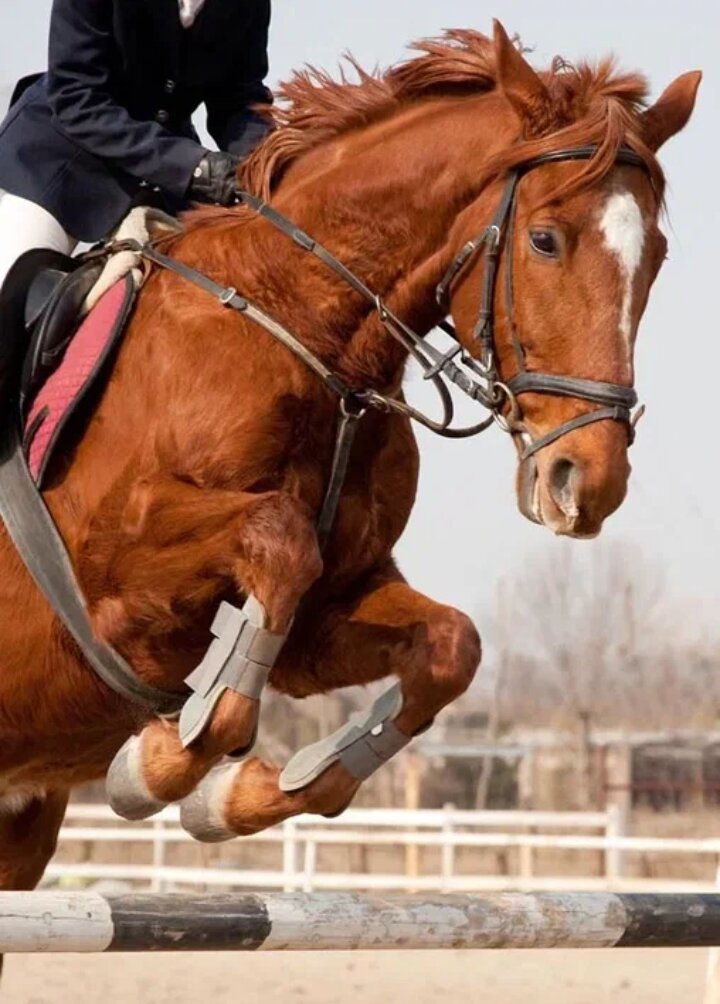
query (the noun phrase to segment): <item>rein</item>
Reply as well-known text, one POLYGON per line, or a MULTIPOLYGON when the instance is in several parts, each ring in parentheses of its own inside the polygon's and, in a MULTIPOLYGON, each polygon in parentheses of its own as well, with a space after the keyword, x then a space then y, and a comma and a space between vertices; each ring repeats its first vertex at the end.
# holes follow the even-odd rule
POLYGON ((212 295, 225 307, 245 314, 267 331, 307 365, 340 400, 340 414, 330 478, 317 524, 317 533, 321 549, 323 549, 332 527, 339 503, 358 423, 366 411, 363 394, 354 392, 338 375, 334 373, 313 353, 306 348, 287 328, 264 311, 240 295, 234 287, 224 287, 206 275, 166 255, 150 245, 131 240, 121 242, 124 248, 144 257, 156 265, 178 275, 212 295))
MULTIPOLYGON (((399 398, 371 388, 355 390, 331 370, 284 325, 241 295, 234 286, 223 286, 201 272, 159 251, 155 246, 130 239, 101 247, 100 255, 127 249, 213 295, 223 306, 247 315, 303 361, 340 399, 340 413, 331 472, 317 527, 321 548, 327 541, 338 507, 358 423, 369 408, 410 418, 437 434, 449 438, 467 438, 483 432, 494 422, 511 434, 522 435, 525 447, 520 456, 521 464, 568 433, 600 421, 618 421, 626 426, 630 444, 643 409, 632 415, 638 397, 633 387, 596 380, 527 370, 525 352, 514 324, 513 257, 514 222, 520 179, 530 171, 547 164, 591 159, 598 150, 594 145, 556 150, 522 163, 510 172, 491 223, 459 251, 436 288, 437 305, 446 309, 451 284, 481 250, 485 252, 480 308, 473 335, 480 348, 480 360, 473 358, 462 345, 453 324, 443 319, 438 326, 458 343, 444 355, 404 323, 372 289, 321 244, 262 199, 238 189, 237 200, 273 225, 304 251, 314 255, 373 307, 386 331, 417 361, 440 397, 443 414, 438 422, 399 398), (524 424, 518 398, 527 392, 577 398, 602 406, 564 423, 534 440, 524 424), (494 319, 498 269, 503 250, 506 254, 504 297, 519 372, 504 383, 497 368, 494 319), (454 407, 446 379, 490 412, 489 417, 472 426, 453 428, 454 407), (467 370, 455 363, 457 357, 467 370)), ((616 152, 616 163, 646 168, 641 156, 624 146, 616 152)))
MULTIPOLYGON (((316 527, 320 546, 325 547, 336 516, 359 421, 369 408, 404 416, 443 436, 457 438, 477 435, 496 421, 504 430, 531 440, 520 458, 521 463, 566 433, 601 420, 617 420, 627 427, 631 443, 635 421, 630 412, 637 399, 632 387, 577 377, 529 371, 526 367, 523 347, 513 324, 512 254, 513 227, 518 184, 523 174, 546 163, 592 158, 596 147, 580 147, 547 154, 517 166, 509 175, 492 223, 479 235, 467 243, 456 256, 436 290, 437 304, 445 307, 450 284, 481 249, 485 260, 480 311, 475 328, 475 339, 480 345, 480 359, 475 359, 460 343, 454 326, 445 320, 438 325, 458 343, 445 355, 426 342, 391 311, 382 298, 322 246, 268 204, 246 192, 238 192, 239 199, 309 253, 313 254, 372 305, 386 331, 418 362, 440 396, 443 412, 441 421, 434 420, 397 397, 372 389, 353 389, 277 320, 239 294, 235 288, 223 286, 204 274, 162 253, 153 245, 131 240, 110 242, 83 257, 104 257, 125 249, 203 289, 225 307, 243 313, 267 331, 313 371, 340 400, 338 425, 330 477, 316 527), (574 397, 602 406, 565 423, 533 442, 524 426, 517 398, 528 392, 574 397), (504 384, 495 361, 494 313, 498 264, 504 248, 508 254, 504 295, 519 372, 504 384), (452 428, 454 410, 447 380, 489 410, 489 417, 473 426, 452 428)), ((161 715, 176 714, 185 703, 186 695, 161 691, 138 680, 133 670, 115 650, 94 637, 89 615, 64 543, 27 468, 19 427, 13 421, 0 443, 0 515, 29 572, 99 678, 123 699, 161 715)), ((616 156, 617 163, 644 166, 641 157, 625 147, 616 156)))

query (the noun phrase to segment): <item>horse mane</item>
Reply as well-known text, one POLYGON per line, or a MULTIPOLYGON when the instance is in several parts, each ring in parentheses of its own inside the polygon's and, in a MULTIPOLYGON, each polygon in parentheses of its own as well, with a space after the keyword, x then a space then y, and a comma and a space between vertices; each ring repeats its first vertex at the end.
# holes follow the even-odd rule
MULTIPOLYGON (((279 86, 276 106, 263 109, 276 127, 242 165, 239 174, 240 186, 265 199, 271 198, 287 169, 306 154, 336 138, 390 116, 413 102, 432 98, 489 93, 498 88, 498 71, 492 39, 472 29, 449 29, 440 38, 420 40, 410 47, 416 56, 382 72, 368 73, 348 54, 337 78, 310 65, 279 86)), ((646 106, 649 85, 643 74, 619 72, 612 57, 596 63, 582 62, 576 65, 556 56, 549 69, 539 72, 550 96, 539 120, 533 124, 533 135, 524 137, 484 165, 481 181, 490 182, 523 161, 566 146, 597 145, 597 156, 580 164, 570 179, 549 198, 566 197, 601 180, 613 167, 618 148, 625 143, 642 156, 658 199, 662 203, 665 182, 663 172, 654 154, 642 140, 641 116, 646 106)), ((193 210, 185 216, 186 225, 231 223, 233 214, 211 207, 193 210)), ((523 51, 518 37, 514 42, 523 51)))
MULTIPOLYGON (((492 40, 472 29, 451 29, 437 39, 420 40, 410 48, 420 54, 381 73, 368 73, 349 55, 337 79, 319 69, 307 67, 279 86, 277 104, 270 113, 277 127, 241 167, 240 181, 247 189, 267 198, 273 193, 288 167, 307 153, 345 133, 370 124, 398 111, 403 105, 426 98, 488 93, 496 89, 498 74, 492 40), (349 79, 348 66, 357 79, 349 79)), ((563 193, 594 183, 612 168, 618 147, 626 142, 643 157, 657 192, 661 197, 665 180, 656 158, 642 141, 640 117, 646 105, 649 84, 643 74, 618 72, 613 59, 574 65, 557 56, 549 69, 539 73, 551 96, 538 135, 527 137, 487 165, 488 176, 500 175, 521 161, 563 146, 596 144, 599 155, 583 166, 563 193)))

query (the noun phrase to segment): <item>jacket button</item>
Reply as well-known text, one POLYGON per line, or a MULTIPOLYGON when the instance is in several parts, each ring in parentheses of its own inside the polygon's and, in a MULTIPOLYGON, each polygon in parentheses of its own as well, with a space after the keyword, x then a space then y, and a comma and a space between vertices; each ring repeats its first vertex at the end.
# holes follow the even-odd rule
POLYGON ((164 109, 160 109, 155 116, 158 123, 165 124, 169 121, 170 116, 168 111, 164 109))
POLYGON ((175 92, 176 86, 176 81, 169 79, 164 83, 164 92, 169 95, 171 95, 175 92))

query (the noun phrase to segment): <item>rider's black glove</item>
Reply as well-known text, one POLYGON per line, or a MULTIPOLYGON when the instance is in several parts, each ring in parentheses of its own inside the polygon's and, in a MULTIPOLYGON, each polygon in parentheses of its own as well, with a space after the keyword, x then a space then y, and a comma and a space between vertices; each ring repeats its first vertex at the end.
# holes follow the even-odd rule
POLYGON ((214 203, 225 206, 233 205, 237 200, 236 194, 238 187, 237 176, 238 158, 228 153, 208 151, 195 169, 188 191, 188 196, 190 200, 214 203))

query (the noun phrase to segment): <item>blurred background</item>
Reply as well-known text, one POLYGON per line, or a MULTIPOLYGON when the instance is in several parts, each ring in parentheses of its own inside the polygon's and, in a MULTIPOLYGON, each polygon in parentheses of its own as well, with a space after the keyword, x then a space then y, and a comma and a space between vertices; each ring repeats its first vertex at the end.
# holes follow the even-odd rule
MULTIPOLYGON (((417 587, 474 615, 485 641, 486 659, 478 683, 409 754, 363 788, 361 805, 604 811, 610 803, 651 833, 716 833, 720 785, 720 633, 717 626, 720 584, 716 409, 720 346, 717 328, 718 201, 715 194, 719 153, 717 75, 718 9, 712 4, 607 0, 601 6, 554 0, 538 5, 498 1, 490 7, 472 0, 418 0, 409 6, 381 0, 275 3, 271 39, 271 85, 305 63, 332 69, 346 50, 371 69, 404 59, 412 39, 435 35, 445 26, 471 26, 489 32, 495 15, 531 49, 531 60, 543 67, 557 52, 571 60, 614 53, 622 66, 646 73, 654 97, 678 74, 697 67, 706 71, 696 112, 688 128, 661 152, 669 180, 667 231, 670 249, 643 322, 637 356, 638 390, 648 409, 631 456, 634 468, 628 499, 595 543, 561 541, 520 517, 514 501, 514 449, 498 430, 470 442, 445 442, 421 431, 422 473, 418 504, 398 552, 402 569, 417 587)), ((50 0, 1 1, 0 6, 0 96, 6 99, 17 77, 44 67, 50 0)), ((340 723, 365 695, 348 693, 288 706, 278 698, 268 702, 261 734, 268 752, 278 758, 340 723)), ((429 408, 434 404, 416 373, 408 372, 408 396, 429 408)))
MULTIPOLYGON (((398 553, 403 571, 419 589, 472 613, 485 640, 485 662, 476 686, 403 755, 364 786, 355 807, 337 820, 299 819, 266 834, 215 846, 197 845, 180 830, 175 809, 142 824, 120 824, 104 804, 102 785, 81 790, 69 814, 45 882, 66 887, 181 889, 325 888, 394 890, 560 889, 713 890, 720 877, 720 561, 719 472, 716 441, 720 339, 718 329, 718 55, 720 8, 707 0, 605 0, 601 3, 452 0, 332 0, 275 0, 271 37, 271 85, 306 63, 332 70, 347 50, 369 69, 405 59, 409 42, 459 25, 489 32, 493 15, 518 34, 540 68, 558 53, 572 61, 615 53, 621 66, 646 73, 654 98, 678 74, 698 67, 706 73, 691 125, 661 152, 668 179, 668 256, 644 318, 637 353, 637 387, 648 408, 631 456, 634 469, 627 500, 595 542, 564 542, 522 519, 514 503, 514 448, 498 430, 470 442, 443 441, 419 430, 423 464, 419 499, 398 553)), ((176 956, 166 968, 150 957, 11 959, 2 995, 11 1004, 147 1000, 235 1000, 238 985, 249 999, 283 1003, 304 996, 318 1004, 348 1004, 386 995, 420 1004, 479 990, 488 1004, 533 1001, 574 1004, 700 1001, 705 983, 704 952, 651 952, 478 955, 378 953, 357 962, 340 956, 223 956, 176 956)), ((349 692, 304 702, 266 701, 261 726, 261 751, 281 763, 296 749, 337 727, 368 695, 349 692)), ((4 107, 17 77, 44 68, 50 0, 0 0, 0 104, 4 107)), ((720 1003, 720 967, 711 955, 705 1004, 720 1003)), ((417 374, 408 371, 408 396, 422 406, 434 405, 417 374)))

